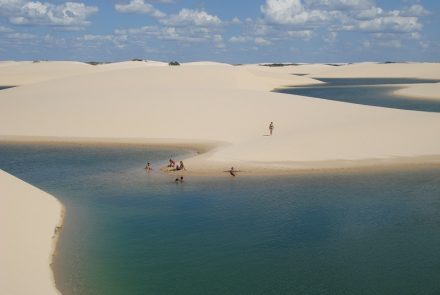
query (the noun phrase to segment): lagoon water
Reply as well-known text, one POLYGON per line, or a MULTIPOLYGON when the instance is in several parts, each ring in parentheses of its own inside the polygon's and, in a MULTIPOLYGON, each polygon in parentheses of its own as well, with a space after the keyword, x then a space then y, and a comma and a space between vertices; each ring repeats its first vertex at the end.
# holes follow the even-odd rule
POLYGON ((146 160, 152 161, 154 167, 165 163, 170 156, 178 159, 190 152, 168 149, 154 149, 141 146, 33 145, 0 144, 0 168, 56 196, 66 205, 67 213, 54 266, 57 285, 64 294, 373 294, 440 294, 440 167, 375 172, 311 173, 279 177, 228 177, 204 178, 188 177, 184 184, 174 184, 173 177, 154 171, 148 174, 143 170, 146 160))
POLYGON ((294 87, 279 89, 275 90, 278 92, 332 100, 360 104, 400 109, 421 111, 434 112, 440 112, 440 100, 413 98, 394 95, 393 92, 401 88, 406 84, 425 83, 433 83, 440 82, 437 80, 402 78, 316 78, 326 84, 315 85, 303 87, 294 87))

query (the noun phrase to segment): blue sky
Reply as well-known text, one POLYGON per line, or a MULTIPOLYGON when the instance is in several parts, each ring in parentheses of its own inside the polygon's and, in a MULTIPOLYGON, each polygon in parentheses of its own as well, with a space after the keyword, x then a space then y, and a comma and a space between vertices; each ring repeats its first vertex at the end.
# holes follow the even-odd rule
POLYGON ((440 1, 436 0, 223 0, 117 0, 100 1, 94 0, 70 1, 55 0, 39 1, 15 0, 0 0, 0 60, 55 60, 116 61, 136 58, 167 61, 171 60, 186 61, 209 60, 234 63, 275 62, 345 62, 368 61, 440 61, 440 1))

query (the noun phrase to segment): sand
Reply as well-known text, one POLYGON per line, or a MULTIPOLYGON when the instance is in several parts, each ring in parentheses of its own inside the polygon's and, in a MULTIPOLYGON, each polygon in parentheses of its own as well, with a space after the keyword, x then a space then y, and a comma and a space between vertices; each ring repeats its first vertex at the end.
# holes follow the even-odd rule
MULTIPOLYGON (((208 154, 187 160, 193 169, 206 170, 232 165, 275 169, 330 168, 364 165, 370 163, 406 161, 410 158, 428 157, 435 162, 440 154, 440 114, 401 110, 345 103, 270 92, 273 88, 291 85, 309 85, 321 82, 311 77, 399 77, 440 78, 440 64, 384 64, 366 63, 341 66, 317 65, 304 65, 281 67, 264 67, 256 65, 234 66, 206 62, 183 64, 179 66, 150 66, 144 62, 127 62, 101 66, 101 70, 97 72, 71 76, 29 84, 0 91, 0 136, 33 136, 67 138, 109 138, 130 140, 151 139, 179 142, 219 142, 224 143, 208 154), (274 136, 269 137, 267 127, 272 120, 275 125, 274 136), (307 76, 296 76, 293 72, 309 72, 314 74, 307 76)), ((436 84, 411 86, 411 95, 423 97, 434 95, 436 84)), ((53 62, 54 72, 59 69, 53 62)))
POLYGON ((440 83, 435 83, 431 84, 418 84, 406 85, 406 87, 393 92, 397 95, 414 98, 417 98, 433 100, 440 100, 440 83))
POLYGON ((315 72, 308 76, 316 78, 394 78, 409 78, 432 79, 439 79, 440 75, 440 63, 400 63, 382 64, 369 62, 367 63, 358 63, 341 66, 327 68, 326 70, 315 72))
MULTIPOLYGON (((440 164, 440 114, 360 105, 271 92, 273 89, 287 86, 319 84, 319 77, 404 77, 440 79, 440 65, 427 63, 389 64, 366 63, 338 66, 321 64, 278 67, 264 67, 256 65, 234 66, 209 62, 186 63, 179 66, 169 66, 165 63, 138 61, 92 66, 84 63, 66 62, 6 62, 0 64, 0 85, 21 85, 0 91, 0 141, 10 141, 132 143, 150 145, 164 145, 196 148, 201 154, 184 160, 189 174, 221 174, 232 166, 247 173, 274 173, 323 169, 339 169, 404 164, 440 164), (274 135, 268 136, 268 125, 272 120, 275 126, 274 135)), ((59 218, 60 205, 46 194, 2 172, 0 176, 2 194, 1 201, 9 203, 0 207, 8 213, 3 214, 2 233, 21 235, 8 241, 41 241, 38 253, 28 247, 2 250, 2 279, 7 278, 7 283, 1 285, 19 293, 32 284, 19 284, 23 279, 35 281, 48 291, 32 293, 45 294, 55 292, 49 266, 53 229, 59 218), (51 212, 44 219, 32 214, 51 212), (43 211, 30 211, 25 208, 38 206, 43 211), (20 231, 12 231, 11 224, 18 224, 20 231), (36 266, 44 269, 35 274, 36 266)), ((437 99, 439 84, 424 85, 416 84, 397 91, 398 95, 437 99)))
POLYGON ((162 62, 148 61, 127 61, 123 62, 93 65, 81 62, 67 61, 46 61, 34 62, 30 61, 16 62, 12 62, 8 62, 0 63, 0 86, 16 86, 36 83, 40 82, 81 75, 85 75, 105 71, 109 71, 114 69, 119 70, 126 68, 161 66, 166 66, 167 64, 162 62))
POLYGON ((0 294, 16 295, 23 294, 60 294, 54 285, 53 273, 49 264, 52 259, 55 245, 55 230, 62 220, 63 207, 54 197, 0 170, 0 234, 1 238, 0 249, 0 294))

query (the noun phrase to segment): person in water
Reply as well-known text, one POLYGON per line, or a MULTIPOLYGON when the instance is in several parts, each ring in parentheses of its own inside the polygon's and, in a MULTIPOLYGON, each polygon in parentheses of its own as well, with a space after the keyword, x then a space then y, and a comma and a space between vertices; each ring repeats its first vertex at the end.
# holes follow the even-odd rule
POLYGON ((148 171, 149 171, 153 170, 151 166, 150 162, 147 162, 147 163, 144 169, 148 171))
POLYGON ((182 175, 179 180, 179 178, 177 178, 175 179, 175 183, 180 183, 178 182, 183 183, 184 181, 184 179, 182 175))
POLYGON ((271 136, 272 136, 274 128, 274 125, 272 121, 269 126, 270 137, 271 136))

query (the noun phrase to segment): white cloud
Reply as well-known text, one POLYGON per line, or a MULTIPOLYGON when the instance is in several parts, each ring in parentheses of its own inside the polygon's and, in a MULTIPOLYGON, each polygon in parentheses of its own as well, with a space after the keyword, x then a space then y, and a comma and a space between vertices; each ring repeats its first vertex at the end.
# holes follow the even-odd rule
POLYGON ((85 41, 113 41, 114 37, 113 35, 99 35, 87 34, 83 36, 78 38, 78 40, 85 41))
POLYGON ((241 35, 237 36, 232 36, 229 40, 230 43, 253 43, 259 45, 263 45, 265 46, 270 45, 273 43, 271 41, 261 37, 256 37, 244 36, 241 35))
POLYGON ((305 0, 306 5, 311 8, 331 10, 362 10, 367 9, 375 5, 372 0, 368 0, 305 0))
POLYGON ((422 5, 418 4, 415 4, 411 6, 404 11, 403 14, 407 16, 426 16, 431 14, 429 11, 425 9, 422 5))
POLYGON ((267 20, 273 23, 278 24, 283 24, 298 25, 315 22, 322 22, 328 19, 328 17, 325 11, 317 10, 309 10, 302 4, 301 0, 267 0, 265 4, 260 8, 263 14, 267 20))
POLYGON ((240 19, 238 17, 234 17, 231 22, 233 24, 241 24, 242 23, 240 19))
POLYGON ((272 43, 272 42, 261 37, 258 37, 254 39, 255 44, 260 45, 271 45, 272 43))
POLYGON ((57 5, 45 2, 35 1, 11 0, 0 0, 0 15, 7 17, 12 24, 19 25, 42 25, 53 26, 76 27, 82 27, 91 23, 86 18, 98 11, 98 8, 94 6, 88 6, 83 3, 75 2, 67 2, 57 5))
POLYGON ((351 26, 347 27, 347 30, 355 31, 374 32, 394 32, 409 33, 421 30, 422 26, 415 17, 404 17, 397 15, 390 15, 364 21, 360 21, 355 23, 351 26))
POLYGON ((430 46, 429 42, 421 41, 419 42, 419 46, 425 49, 430 47, 430 46))
POLYGON ((298 31, 288 31, 286 32, 287 36, 295 38, 301 38, 305 40, 309 40, 312 37, 313 33, 311 30, 300 30, 298 31))
POLYGON ((10 28, 2 26, 0 26, 0 33, 9 33, 14 31, 10 28))
POLYGON ((229 42, 234 43, 243 43, 248 42, 253 39, 247 36, 232 36, 229 40, 229 42))
POLYGON ((166 16, 166 14, 157 9, 154 8, 152 4, 148 3, 147 2, 146 4, 144 0, 133 0, 126 4, 116 4, 115 6, 115 10, 122 13, 140 13, 147 14, 153 17, 157 18, 161 18, 166 16))
POLYGON ((125 48, 127 45, 127 36, 123 35, 111 35, 113 34, 102 35, 86 34, 82 36, 77 38, 76 37, 77 43, 74 45, 77 47, 99 47, 103 45, 101 44, 108 44, 108 43, 112 44, 117 48, 122 49, 120 48, 125 48))
POLYGON ((223 36, 216 31, 208 27, 187 26, 183 27, 163 26, 165 27, 155 26, 143 26, 145 27, 126 29, 119 29, 115 30, 115 35, 124 36, 131 40, 136 40, 148 38, 153 38, 157 40, 176 41, 188 43, 205 42, 212 42, 217 48, 223 44, 223 36))
POLYGON ((327 36, 324 36, 323 40, 325 41, 323 42, 330 43, 334 43, 336 41, 338 34, 337 32, 329 32, 327 36))
POLYGON ((373 6, 367 9, 361 10, 354 16, 356 19, 363 20, 373 19, 383 14, 383 12, 382 8, 373 6))
POLYGON ((15 39, 26 40, 35 39, 36 37, 35 35, 27 33, 15 32, 17 33, 11 33, 7 35, 7 38, 11 39, 15 39))
POLYGON ((322 27, 327 26, 332 31, 350 31, 373 32, 390 32, 411 33, 421 31, 422 25, 419 20, 420 16, 428 15, 429 11, 419 4, 415 4, 403 10, 398 10, 386 11, 380 7, 376 6, 372 0, 266 0, 265 4, 260 7, 266 23, 272 25, 279 25, 308 28, 322 27))
POLYGON ((388 48, 401 48, 402 46, 402 44, 400 40, 390 40, 386 41, 382 41, 377 43, 377 44, 379 47, 388 48))
POLYGON ((203 26, 217 26, 223 24, 219 17, 210 14, 203 10, 193 10, 184 8, 177 14, 171 15, 167 18, 161 19, 160 21, 162 24, 174 26, 184 26, 188 25, 203 26))

